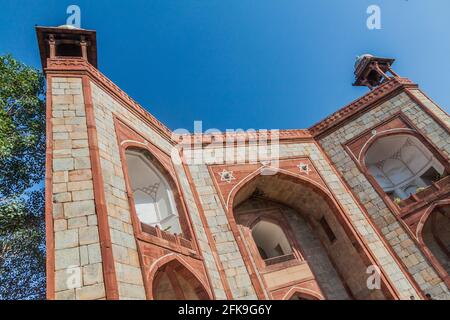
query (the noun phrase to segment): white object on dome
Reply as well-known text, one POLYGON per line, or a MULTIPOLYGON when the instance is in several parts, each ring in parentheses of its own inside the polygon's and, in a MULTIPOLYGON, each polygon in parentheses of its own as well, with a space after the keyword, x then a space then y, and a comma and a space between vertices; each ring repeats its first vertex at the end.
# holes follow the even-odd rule
POLYGON ((363 59, 367 57, 367 58, 374 57, 373 55, 369 54, 363 54, 359 56, 357 56, 355 63, 355 69, 363 59))
POLYGON ((65 24, 63 25, 58 26, 58 28, 67 29, 81 29, 73 25, 69 24, 65 24))

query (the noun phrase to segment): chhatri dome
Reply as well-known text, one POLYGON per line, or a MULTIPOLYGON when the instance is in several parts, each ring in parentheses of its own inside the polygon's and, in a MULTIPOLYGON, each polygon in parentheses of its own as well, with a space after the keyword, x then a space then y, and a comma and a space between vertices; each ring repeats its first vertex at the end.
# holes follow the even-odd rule
POLYGON ((369 54, 363 54, 356 57, 355 66, 354 64, 355 69, 356 69, 361 61, 365 58, 369 58, 374 57, 373 55, 369 54))

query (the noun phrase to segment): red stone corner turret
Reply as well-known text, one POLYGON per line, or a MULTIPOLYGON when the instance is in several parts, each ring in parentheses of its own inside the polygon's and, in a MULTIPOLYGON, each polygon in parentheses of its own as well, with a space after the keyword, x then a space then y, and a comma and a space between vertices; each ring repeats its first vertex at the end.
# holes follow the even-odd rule
POLYGON ((398 78, 399 76, 392 70, 391 65, 394 63, 395 59, 378 57, 368 54, 363 54, 365 55, 358 56, 355 63, 355 79, 354 86, 366 86, 372 89, 378 86, 385 81, 389 80, 393 77, 398 78), (386 73, 391 73, 391 77, 386 73))
POLYGON ((37 26, 36 31, 43 69, 47 68, 47 58, 53 59, 58 58, 62 59, 67 58, 80 58, 85 60, 95 67, 98 68, 97 59, 97 55, 96 32, 92 30, 79 29, 70 25, 64 25, 57 27, 47 27, 37 26))

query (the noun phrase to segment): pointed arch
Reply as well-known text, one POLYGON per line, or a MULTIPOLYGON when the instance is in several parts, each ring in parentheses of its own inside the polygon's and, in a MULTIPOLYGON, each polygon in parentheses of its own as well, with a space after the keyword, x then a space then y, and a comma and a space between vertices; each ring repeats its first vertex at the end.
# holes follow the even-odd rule
POLYGON ((324 296, 312 290, 307 289, 305 288, 301 288, 296 286, 292 288, 286 293, 282 299, 283 300, 292 300, 293 297, 298 296, 306 300, 325 300, 324 296))
POLYGON ((170 233, 181 233, 181 225, 173 191, 175 186, 168 177, 167 173, 161 165, 156 161, 154 156, 145 149, 139 148, 128 148, 125 152, 125 157, 127 164, 131 190, 133 193, 135 209, 141 224, 149 225, 153 227, 158 227, 164 230, 168 229, 170 233))
MULTIPOLYGON (((310 214, 315 211, 314 218, 318 221, 314 222, 316 230, 320 230, 319 234, 327 236, 321 240, 330 243, 334 241, 333 229, 338 228, 338 240, 343 246, 347 246, 356 260, 361 274, 365 274, 365 270, 368 265, 379 265, 366 245, 349 220, 343 208, 337 201, 328 189, 307 177, 278 168, 276 173, 272 175, 263 175, 264 167, 256 170, 240 181, 230 192, 226 203, 227 213, 231 229, 236 238, 254 287, 259 297, 263 299, 266 290, 265 285, 256 274, 260 266, 252 262, 254 253, 248 251, 252 248, 241 243, 242 236, 233 210, 242 202, 249 198, 255 187, 266 186, 273 190, 261 188, 265 191, 270 191, 266 198, 271 201, 292 208, 298 212, 304 212, 303 208, 310 214), (326 213, 315 210, 312 203, 320 203, 327 207, 326 213), (296 202, 302 192, 306 192, 311 200, 310 204, 302 195, 303 200, 296 202), (334 228, 330 227, 330 218, 334 228), (256 181, 261 178, 264 181, 256 181), (352 250, 349 246, 353 246, 352 250)), ((398 297, 398 293, 389 281, 382 270, 381 276, 382 280, 382 288, 378 293, 370 292, 362 293, 358 291, 357 286, 354 287, 354 292, 358 292, 360 299, 366 296, 394 298, 398 297)), ((328 255, 333 255, 331 264, 339 274, 338 277, 348 277, 349 281, 344 286, 348 284, 361 283, 361 286, 365 286, 365 278, 361 277, 353 279, 345 266, 346 262, 338 258, 332 250, 327 249, 328 255), (337 262, 340 266, 336 267, 337 262)))
MULTIPOLYGON (((139 219, 139 213, 137 209, 136 201, 135 188, 133 188, 131 173, 128 165, 127 156, 130 152, 139 153, 147 156, 149 162, 156 174, 165 183, 167 191, 165 206, 171 208, 172 212, 176 212, 177 219, 179 219, 180 229, 175 231, 167 230, 170 233, 174 233, 181 234, 183 238, 192 239, 193 235, 191 224, 187 215, 187 211, 177 181, 174 171, 169 160, 160 154, 157 149, 146 141, 142 142, 129 139, 122 142, 121 147, 121 158, 123 162, 123 168, 129 201, 131 208, 133 224, 138 233, 147 232, 152 235, 156 235, 155 226, 162 227, 156 223, 155 225, 147 225, 139 219)), ((141 193, 144 198, 148 196, 143 193, 141 193)), ((145 190, 152 191, 150 189, 145 190)))
POLYGON ((357 156, 358 161, 363 165, 365 165, 364 159, 366 155, 368 149, 378 140, 385 137, 389 136, 404 135, 413 137, 420 141, 424 147, 431 151, 438 159, 445 162, 447 158, 443 153, 436 149, 432 143, 425 137, 419 133, 415 130, 410 128, 393 128, 395 129, 390 129, 378 132, 371 136, 364 144, 357 156))
MULTIPOLYGON (((295 174, 289 171, 280 168, 264 167, 260 167, 239 181, 232 189, 227 198, 226 207, 230 213, 235 205, 234 202, 236 194, 246 185, 259 176, 263 176, 265 175, 264 171, 269 171, 273 173, 267 175, 271 176, 279 176, 286 177, 287 180, 296 181, 303 184, 307 184, 322 194, 327 197, 332 197, 331 193, 317 182, 305 176, 299 174, 295 174)), ((337 205, 336 201, 334 205, 337 205)))
MULTIPOLYGON (((449 289, 450 287, 450 276, 448 272, 448 268, 445 267, 442 260, 438 258, 429 245, 425 240, 425 230, 427 224, 433 224, 432 218, 438 213, 436 211, 440 209, 445 207, 449 211, 450 203, 450 199, 446 199, 433 203, 425 212, 422 216, 418 223, 416 231, 416 236, 422 251, 428 259, 438 274, 442 279, 449 289)), ((447 259, 450 259, 448 255, 448 248, 444 248, 445 252, 447 255, 447 259)), ((447 260, 447 264, 449 263, 447 260)))
POLYGON ((392 200, 397 199, 406 199, 411 195, 431 185, 433 181, 439 180, 449 172, 450 168, 448 158, 440 151, 425 137, 420 134, 415 130, 408 128, 395 128, 376 133, 369 138, 364 144, 357 157, 363 171, 375 187, 380 192, 386 193, 392 200))
POLYGON ((250 227, 252 236, 255 243, 261 256, 261 258, 265 260, 287 255, 292 254, 293 250, 291 242, 288 238, 285 232, 278 223, 270 220, 272 219, 266 219, 262 218, 252 224, 250 227))
POLYGON ((165 300, 181 300, 188 299, 211 300, 212 296, 208 286, 196 270, 189 265, 182 257, 174 253, 170 253, 153 262, 147 274, 147 282, 150 284, 147 295, 149 299, 156 300, 160 299, 165 300))

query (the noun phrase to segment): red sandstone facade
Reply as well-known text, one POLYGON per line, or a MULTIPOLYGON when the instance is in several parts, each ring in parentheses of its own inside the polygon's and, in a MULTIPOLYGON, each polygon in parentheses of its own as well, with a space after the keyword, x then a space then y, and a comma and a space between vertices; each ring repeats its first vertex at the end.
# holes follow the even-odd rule
POLYGON ((267 132, 242 135, 175 135, 97 70, 96 32, 65 27, 51 28, 37 27, 38 40, 47 81, 47 151, 46 174, 47 270, 47 294, 49 299, 449 299, 450 203, 450 117, 409 80, 398 76, 391 68, 393 60, 364 55, 356 62, 355 85, 369 86, 370 92, 307 130, 280 130, 266 148, 276 147, 276 152, 250 161, 244 156, 254 153, 267 132), (204 152, 206 146, 209 155, 196 162, 195 156, 204 152), (241 143, 224 144, 230 136, 241 143), (230 163, 219 156, 224 154, 233 158, 230 163), (375 269, 379 286, 371 280, 375 269))

